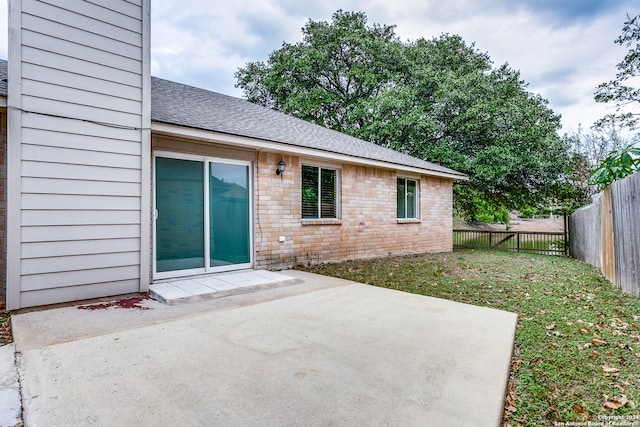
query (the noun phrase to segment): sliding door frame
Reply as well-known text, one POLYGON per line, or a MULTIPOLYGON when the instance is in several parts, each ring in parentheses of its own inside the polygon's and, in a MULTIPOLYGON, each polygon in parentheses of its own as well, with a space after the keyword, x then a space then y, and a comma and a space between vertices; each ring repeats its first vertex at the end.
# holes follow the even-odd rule
POLYGON ((254 239, 254 213, 253 166, 251 161, 183 153, 167 151, 155 151, 153 155, 153 189, 152 193, 153 201, 152 205, 153 223, 153 257, 152 261, 153 267, 153 279, 158 280, 215 273, 253 268, 255 252, 254 239), (158 213, 156 204, 157 198, 156 165, 156 158, 162 158, 195 161, 202 163, 204 186, 204 267, 200 268, 157 272, 157 225, 158 213), (215 267, 211 267, 210 234, 211 222, 210 203, 210 188, 211 163, 220 163, 245 166, 248 168, 248 211, 249 263, 233 264, 215 267))

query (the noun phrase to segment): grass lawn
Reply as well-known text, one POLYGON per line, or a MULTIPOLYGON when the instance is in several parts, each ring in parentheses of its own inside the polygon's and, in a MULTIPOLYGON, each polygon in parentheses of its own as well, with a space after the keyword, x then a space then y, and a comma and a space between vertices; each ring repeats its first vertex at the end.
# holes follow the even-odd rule
POLYGON ((564 257, 494 251, 460 250, 452 253, 388 258, 307 267, 308 271, 398 290, 519 313, 511 372, 505 404, 504 426, 550 426, 555 422, 598 423, 628 422, 632 425, 640 425, 640 300, 623 293, 603 278, 598 271, 586 264, 564 257))

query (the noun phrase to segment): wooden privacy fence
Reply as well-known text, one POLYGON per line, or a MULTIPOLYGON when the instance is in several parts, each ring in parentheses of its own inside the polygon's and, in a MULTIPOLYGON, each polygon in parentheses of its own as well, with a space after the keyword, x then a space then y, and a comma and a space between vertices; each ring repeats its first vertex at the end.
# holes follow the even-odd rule
POLYGON ((640 172, 614 183, 593 199, 593 203, 574 212, 569 219, 569 230, 571 237, 569 248, 570 255, 595 266, 601 270, 604 276, 627 293, 640 297, 640 172))
POLYGON ((486 249, 509 250, 521 252, 534 252, 555 255, 567 255, 566 233, 562 232, 538 232, 516 231, 497 231, 489 230, 485 231, 453 229, 453 242, 454 248, 465 248, 486 249))

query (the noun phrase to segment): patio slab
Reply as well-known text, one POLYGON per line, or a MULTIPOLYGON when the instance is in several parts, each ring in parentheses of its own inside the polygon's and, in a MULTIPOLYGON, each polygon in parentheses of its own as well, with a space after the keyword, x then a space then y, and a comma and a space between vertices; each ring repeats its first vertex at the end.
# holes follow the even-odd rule
POLYGON ((14 344, 8 344, 0 347, 0 426, 11 426, 18 425, 21 420, 22 410, 21 406, 20 389, 18 381, 18 373, 15 363, 15 348, 14 344))
POLYGON ((499 426, 517 319, 515 314, 298 272, 282 272, 302 282, 286 287, 175 306, 146 301, 147 310, 115 309, 90 311, 73 307, 17 314, 12 317, 21 379, 25 425, 202 425, 265 426, 378 425, 499 426))

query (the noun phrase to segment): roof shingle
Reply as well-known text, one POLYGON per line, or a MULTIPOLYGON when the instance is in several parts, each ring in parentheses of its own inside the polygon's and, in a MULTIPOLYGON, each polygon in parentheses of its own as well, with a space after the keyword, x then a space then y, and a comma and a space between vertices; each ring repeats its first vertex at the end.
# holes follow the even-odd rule
MULTIPOLYGON (((244 100, 195 87, 158 78, 151 77, 151 120, 156 122, 241 136, 332 153, 356 157, 361 159, 379 161, 401 166, 411 167, 461 178, 467 178, 464 174, 348 135, 254 104, 244 100)), ((0 60, 0 96, 7 97, 7 60, 0 60)))
POLYGON ((411 167, 457 176, 464 178, 464 174, 342 133, 251 103, 245 100, 166 80, 152 77, 151 87, 152 105, 152 121, 248 137, 300 147, 308 148, 411 167))

